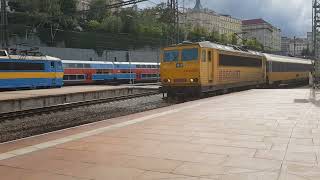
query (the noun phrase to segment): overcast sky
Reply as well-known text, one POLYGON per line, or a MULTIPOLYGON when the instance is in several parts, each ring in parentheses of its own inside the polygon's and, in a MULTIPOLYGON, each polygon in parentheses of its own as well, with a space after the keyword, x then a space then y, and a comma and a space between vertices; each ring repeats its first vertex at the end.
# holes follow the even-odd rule
MULTIPOLYGON (((307 32, 311 31, 312 17, 312 7, 311 9, 312 0, 201 0, 203 7, 211 9, 219 13, 225 14, 229 14, 233 16, 241 19, 245 19, 262 18, 274 25, 282 30, 282 36, 297 36, 301 37, 306 36, 307 32)), ((152 2, 146 2, 140 5, 139 7, 154 6, 154 3, 165 2, 167 0, 149 0, 152 2)), ((196 0, 184 0, 186 7, 193 7, 196 0)), ((181 7, 183 0, 179 0, 181 7)))

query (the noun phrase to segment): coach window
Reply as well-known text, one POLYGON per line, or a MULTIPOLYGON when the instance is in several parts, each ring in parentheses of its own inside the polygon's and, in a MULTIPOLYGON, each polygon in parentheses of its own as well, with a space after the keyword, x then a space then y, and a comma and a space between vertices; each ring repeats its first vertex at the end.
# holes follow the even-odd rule
POLYGON ((202 62, 206 62, 206 50, 203 50, 202 53, 202 62))
POLYGON ((76 80, 76 75, 66 75, 69 77, 66 79, 71 80, 76 80))
POLYGON ((84 67, 87 68, 91 68, 90 65, 91 64, 84 64, 84 67))
POLYGON ((83 75, 77 75, 77 80, 84 80, 85 78, 85 76, 83 75))
POLYGON ((83 64, 77 64, 77 68, 83 68, 83 64))

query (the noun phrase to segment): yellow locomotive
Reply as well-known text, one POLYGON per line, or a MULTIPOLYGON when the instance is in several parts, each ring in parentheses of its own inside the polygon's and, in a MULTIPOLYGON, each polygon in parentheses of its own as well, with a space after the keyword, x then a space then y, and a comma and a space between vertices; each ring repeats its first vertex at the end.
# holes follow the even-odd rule
POLYGON ((270 84, 277 85, 284 83, 299 81, 307 81, 312 64, 310 60, 305 60, 294 58, 265 54, 234 46, 228 46, 207 42, 200 42, 196 43, 184 43, 165 48, 161 56, 161 63, 160 70, 162 85, 162 91, 170 97, 182 94, 187 95, 197 96, 202 94, 219 90, 227 90, 232 88, 265 86, 270 84))

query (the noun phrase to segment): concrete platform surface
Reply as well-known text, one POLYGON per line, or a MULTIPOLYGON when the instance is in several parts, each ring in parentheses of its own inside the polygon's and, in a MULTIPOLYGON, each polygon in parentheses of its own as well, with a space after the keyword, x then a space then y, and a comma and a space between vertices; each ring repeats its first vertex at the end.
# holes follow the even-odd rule
POLYGON ((8 180, 130 180, 161 180, 165 179, 176 180, 320 180, 320 166, 319 162, 320 148, 320 130, 319 123, 320 117, 319 100, 311 97, 308 89, 297 89, 295 90, 253 90, 200 100, 101 122, 35 137, 25 139, 0 145, 0 169, 1 179, 8 180))
POLYGON ((47 107, 80 102, 96 100, 101 99, 113 98, 122 96, 135 95, 143 93, 158 92, 159 87, 153 85, 147 86, 140 86, 138 87, 121 85, 123 86, 114 86, 102 85, 100 86, 94 85, 90 86, 71 86, 65 87, 58 89, 46 89, 32 90, 14 91, 0 92, 0 115, 3 113, 9 113, 27 110, 37 109, 47 107))
MULTIPOLYGON (((60 88, 50 89, 27 90, 12 91, 8 91, 0 92, 0 101, 16 99, 30 98, 34 97, 49 96, 58 95, 62 95, 72 93, 79 93, 96 91, 100 91, 118 89, 126 88, 130 87, 125 85, 121 86, 119 86, 99 85, 90 85, 86 86, 68 86, 60 88)), ((155 86, 151 86, 152 89, 155 86)))

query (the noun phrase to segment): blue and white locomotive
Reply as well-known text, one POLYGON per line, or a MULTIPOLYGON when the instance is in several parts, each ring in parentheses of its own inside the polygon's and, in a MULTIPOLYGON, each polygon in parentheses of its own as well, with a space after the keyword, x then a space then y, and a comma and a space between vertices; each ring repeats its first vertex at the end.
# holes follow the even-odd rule
POLYGON ((64 74, 61 60, 60 59, 48 56, 34 56, 14 55, 10 55, 4 50, 0 50, 0 89, 19 89, 24 88, 28 89, 45 88, 54 88, 63 86, 63 76, 64 74))

